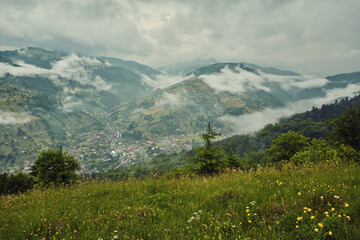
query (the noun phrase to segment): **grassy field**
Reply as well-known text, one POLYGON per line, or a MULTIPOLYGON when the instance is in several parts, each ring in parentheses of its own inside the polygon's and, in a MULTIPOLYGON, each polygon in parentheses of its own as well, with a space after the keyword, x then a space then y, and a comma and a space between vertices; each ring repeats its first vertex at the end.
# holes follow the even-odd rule
POLYGON ((321 164, 296 167, 288 163, 281 169, 271 167, 245 172, 235 172, 230 170, 216 177, 174 176, 152 176, 145 180, 130 180, 117 182, 103 181, 87 181, 68 187, 42 190, 38 189, 25 194, 3 196, 0 200, 0 239, 360 239, 360 165, 334 162, 327 162, 321 164))

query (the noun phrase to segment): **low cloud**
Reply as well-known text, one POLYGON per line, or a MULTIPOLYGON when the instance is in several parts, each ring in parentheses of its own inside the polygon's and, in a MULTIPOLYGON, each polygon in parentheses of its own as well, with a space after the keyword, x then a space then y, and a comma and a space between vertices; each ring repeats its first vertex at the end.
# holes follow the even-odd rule
POLYGON ((226 66, 225 66, 219 74, 203 75, 199 76, 200 80, 201 79, 211 87, 219 91, 227 91, 233 93, 242 93, 252 89, 260 89, 269 92, 271 89, 263 85, 267 80, 263 77, 254 73, 244 70, 238 67, 233 71, 226 66))
MULTIPOLYGON (((92 70, 100 67, 102 64, 100 61, 94 58, 86 57, 80 57, 75 54, 70 55, 65 57, 61 60, 52 63, 52 69, 47 69, 41 68, 36 66, 19 61, 15 62, 19 67, 12 66, 6 63, 0 63, 0 76, 5 76, 6 73, 16 76, 40 76, 47 77, 52 80, 55 85, 60 86, 66 86, 68 80, 73 80, 83 85, 89 85, 95 87, 99 91, 109 91, 112 86, 99 76, 94 74, 92 70)), ((21 53, 26 55, 26 50, 22 50, 21 53)))
POLYGON ((63 112, 68 113, 72 112, 73 110, 74 112, 74 108, 78 107, 83 104, 82 103, 81 101, 74 101, 72 97, 70 96, 66 96, 63 101, 62 104, 62 106, 60 108, 63 112))
POLYGON ((321 107, 321 105, 330 103, 340 98, 347 96, 351 97, 360 92, 360 85, 356 84, 350 84, 345 88, 341 88, 330 90, 327 93, 325 97, 319 98, 315 98, 304 100, 298 101, 294 103, 289 104, 287 107, 274 109, 272 108, 267 108, 263 111, 239 116, 234 116, 226 115, 218 118, 218 120, 224 122, 232 124, 235 130, 234 134, 246 134, 254 132, 259 130, 269 123, 273 124, 277 122, 284 117, 288 117, 294 114, 303 112, 309 110, 313 107, 321 107))
POLYGON ((181 106, 187 103, 187 100, 185 96, 183 96, 187 93, 184 91, 182 92, 173 94, 173 93, 164 92, 161 99, 156 102, 154 107, 161 107, 165 106, 176 107, 181 106))
POLYGON ((31 120, 28 114, 24 113, 10 112, 5 112, 1 110, 0 111, 0 124, 4 125, 9 124, 11 125, 22 124, 30 122, 31 120))
POLYGON ((271 89, 266 85, 269 83, 277 83, 282 89, 287 90, 294 88, 299 89, 313 88, 318 87, 323 87, 330 81, 323 78, 316 78, 312 76, 283 76, 272 74, 268 74, 258 70, 258 74, 245 70, 239 67, 235 68, 234 71, 225 66, 222 70, 218 73, 207 75, 202 75, 198 77, 204 81, 204 82, 217 91, 226 91, 237 94, 240 94, 250 90, 262 90, 267 92, 271 92, 271 89))

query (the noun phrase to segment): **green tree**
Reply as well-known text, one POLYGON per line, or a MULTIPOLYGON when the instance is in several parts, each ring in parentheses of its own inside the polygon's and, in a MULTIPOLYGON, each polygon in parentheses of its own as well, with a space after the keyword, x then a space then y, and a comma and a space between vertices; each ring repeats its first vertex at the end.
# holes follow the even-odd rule
POLYGON ((356 109, 350 108, 343 112, 342 115, 335 117, 333 120, 329 121, 329 125, 331 126, 333 130, 330 134, 329 137, 337 143, 342 143, 346 145, 349 145, 355 149, 355 150, 360 151, 360 106, 356 109))
POLYGON ((330 145, 324 140, 318 140, 314 138, 311 142, 311 145, 307 147, 304 151, 300 151, 291 157, 290 161, 291 161, 297 164, 313 162, 319 162, 327 160, 331 160, 354 161, 359 161, 360 157, 360 153, 355 150, 349 146, 342 144, 338 146, 330 145))
POLYGON ((55 151, 49 148, 47 151, 42 152, 31 169, 31 175, 34 176, 36 182, 42 186, 46 186, 66 184, 70 183, 77 179, 76 171, 81 169, 79 163, 75 160, 74 156, 63 153, 61 148, 55 151))
POLYGON ((284 160, 288 160, 295 154, 300 151, 303 151, 308 145, 309 147, 309 138, 303 136, 292 131, 288 131, 288 132, 283 134, 273 141, 273 145, 268 149, 265 150, 266 154, 270 156, 270 161, 275 162, 281 161, 284 160))
POLYGON ((211 122, 208 122, 207 132, 201 135, 206 145, 199 147, 195 147, 196 152, 195 156, 189 159, 197 166, 195 170, 199 175, 208 174, 215 174, 222 170, 226 167, 225 153, 218 147, 213 147, 213 140, 218 136, 222 134, 214 132, 211 126, 211 122))

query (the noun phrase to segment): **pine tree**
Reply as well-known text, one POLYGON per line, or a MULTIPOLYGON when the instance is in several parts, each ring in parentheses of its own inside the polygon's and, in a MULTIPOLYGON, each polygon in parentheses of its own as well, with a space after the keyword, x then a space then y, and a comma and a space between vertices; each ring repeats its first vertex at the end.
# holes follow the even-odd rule
POLYGON ((211 122, 208 121, 207 132, 201 135, 206 145, 199 147, 195 148, 196 152, 195 156, 189 159, 197 166, 195 170, 198 174, 202 175, 207 174, 215 174, 222 170, 226 167, 225 154, 221 149, 221 148, 213 146, 213 141, 216 137, 221 135, 221 133, 217 133, 213 130, 211 126, 211 122))

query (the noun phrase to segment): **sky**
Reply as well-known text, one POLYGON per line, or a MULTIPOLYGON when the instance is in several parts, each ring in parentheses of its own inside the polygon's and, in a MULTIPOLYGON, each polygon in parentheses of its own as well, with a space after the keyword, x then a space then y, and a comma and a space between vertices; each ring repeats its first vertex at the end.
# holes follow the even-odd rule
POLYGON ((313 74, 321 77, 339 73, 360 71, 360 0, 328 0, 324 1, 310 0, 207 0, 149 0, 145 1, 115 0, 82 0, 74 1, 64 0, 60 1, 38 0, 0 0, 0 49, 12 49, 30 46, 98 56, 108 56, 137 61, 155 68, 161 66, 194 60, 214 58, 223 62, 247 62, 263 66, 270 66, 306 74, 313 74))

